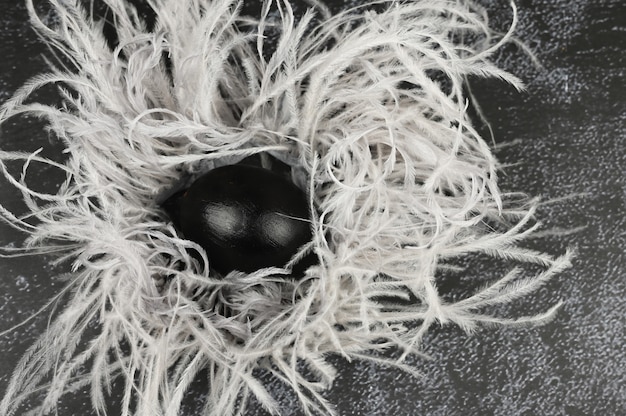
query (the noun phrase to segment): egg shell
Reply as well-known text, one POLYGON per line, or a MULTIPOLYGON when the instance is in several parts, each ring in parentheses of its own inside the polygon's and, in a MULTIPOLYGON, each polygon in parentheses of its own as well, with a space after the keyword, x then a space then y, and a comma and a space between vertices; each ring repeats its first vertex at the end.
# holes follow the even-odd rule
POLYGON ((205 249, 211 267, 224 275, 235 269, 244 272, 253 272, 262 268, 274 266, 283 267, 302 246, 311 240, 310 213, 308 201, 305 193, 285 177, 264 168, 246 165, 229 165, 213 169, 199 178, 181 195, 175 196, 175 208, 169 210, 174 222, 180 229, 184 237, 197 243, 205 249))

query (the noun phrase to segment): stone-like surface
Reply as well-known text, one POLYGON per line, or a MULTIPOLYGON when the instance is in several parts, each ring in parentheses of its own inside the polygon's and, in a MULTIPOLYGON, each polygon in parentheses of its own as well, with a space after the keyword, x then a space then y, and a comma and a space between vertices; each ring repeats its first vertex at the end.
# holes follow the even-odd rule
MULTIPOLYGON (((360 363, 337 362, 341 369, 335 386, 327 395, 342 416, 359 415, 626 415, 626 203, 626 89, 624 79, 626 68, 626 6, 622 0, 519 0, 519 37, 532 47, 544 67, 537 70, 517 48, 509 47, 496 56, 501 65, 519 75, 529 87, 522 95, 495 81, 476 81, 472 87, 494 131, 498 158, 508 166, 501 177, 503 189, 522 191, 558 201, 545 205, 539 215, 547 225, 559 228, 586 226, 585 230, 565 238, 550 237, 536 243, 550 252, 561 252, 568 244, 578 248, 579 253, 573 269, 561 275, 530 300, 514 305, 515 312, 526 315, 562 299, 566 302, 556 320, 543 327, 528 329, 507 328, 482 330, 470 337, 452 327, 434 328, 424 346, 432 360, 413 360, 426 376, 418 381, 398 371, 360 363), (515 140, 515 146, 501 145, 515 140)), ((55 273, 42 258, 0 259, 0 331, 12 327, 44 305, 49 295, 59 288, 52 278, 55 273)), ((0 101, 5 99, 29 77, 43 70, 42 47, 28 27, 26 12, 20 1, 0 0, 0 54, 0 101)), ((15 362, 47 324, 47 312, 0 338, 0 349, 4 353, 0 366, 0 392, 4 390, 15 362)), ((0 139, 2 149, 32 150, 45 145, 47 155, 58 155, 60 147, 49 142, 39 123, 32 120, 22 120, 3 127, 0 139)), ((484 1, 494 23, 504 30, 512 16, 507 1, 484 1)), ((88 415, 88 395, 77 395, 61 407, 60 415, 88 415)), ((272 387, 288 415, 298 415, 293 397, 278 383, 272 387)), ((18 194, 0 182, 0 200, 6 207, 20 209, 18 194)), ((0 229, 0 243, 19 243, 21 237, 3 225, 0 229)), ((46 173, 32 178, 44 189, 54 189, 55 178, 46 173)), ((478 262, 467 282, 485 278, 485 268, 478 262)), ((197 415, 201 404, 191 396, 186 414, 197 415)), ((249 416, 261 416, 265 412, 250 410, 249 416)))

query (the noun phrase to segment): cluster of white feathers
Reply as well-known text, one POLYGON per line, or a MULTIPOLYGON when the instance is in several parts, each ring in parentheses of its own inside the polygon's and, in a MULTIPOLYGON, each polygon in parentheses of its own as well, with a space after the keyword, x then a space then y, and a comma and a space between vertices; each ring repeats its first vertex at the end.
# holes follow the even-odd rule
MULTIPOLYGON (((58 261, 72 264, 60 296, 68 301, 18 365, 0 406, 1 415, 53 413, 64 393, 89 387, 93 409, 107 415, 107 394, 114 379, 123 382, 122 415, 177 416, 192 382, 205 370, 211 386, 206 398, 206 415, 224 416, 243 412, 252 395, 272 414, 281 414, 280 406, 256 376, 260 367, 292 387, 305 414, 336 414, 323 392, 331 387, 337 370, 327 359, 330 355, 391 365, 415 373, 402 359, 420 352, 420 343, 431 324, 455 323, 469 332, 479 324, 540 323, 551 317, 559 304, 536 316, 503 318, 489 311, 531 293, 569 265, 570 253, 555 257, 523 247, 540 224, 532 218, 538 202, 499 192, 497 181, 498 166, 489 146, 471 125, 465 86, 468 76, 497 77, 522 89, 521 81, 489 62, 496 49, 512 40, 512 32, 498 34, 488 27, 487 12, 469 0, 380 1, 335 14, 313 1, 308 11, 296 17, 288 0, 264 1, 258 17, 243 16, 233 0, 149 0, 157 21, 151 29, 126 0, 105 0, 119 41, 113 49, 103 35, 104 20, 94 17, 88 0, 49 0, 50 15, 39 17, 31 0, 27 0, 33 27, 58 56, 50 71, 27 82, 0 110, 0 123, 23 114, 44 118, 54 136, 64 144, 67 158, 61 164, 30 153, 0 152, 0 170, 22 195, 30 212, 16 215, 0 207, 0 217, 27 235, 23 248, 2 248, 5 256, 37 253, 58 254, 58 261), (292 166, 293 180, 307 192, 312 210, 313 241, 298 255, 313 251, 319 260, 300 281, 289 278, 287 269, 271 268, 248 274, 234 272, 222 279, 210 272, 210 254, 179 235, 157 202, 181 178, 258 153, 268 153, 292 166), (437 276, 452 268, 456 259, 480 254, 506 259, 512 266, 499 279, 460 301, 446 301, 438 290, 437 276), (37 192, 27 185, 28 167, 42 162, 64 171, 67 178, 53 195, 37 192), (50 84, 57 86, 63 105, 53 106, 31 101, 32 93, 50 84), (402 354, 389 359, 379 352, 395 346, 402 354), (540 272, 525 272, 522 263, 538 264, 540 272), (8 165, 23 160, 23 172, 12 172, 8 165)), ((513 5, 511 32, 516 24, 513 5)))

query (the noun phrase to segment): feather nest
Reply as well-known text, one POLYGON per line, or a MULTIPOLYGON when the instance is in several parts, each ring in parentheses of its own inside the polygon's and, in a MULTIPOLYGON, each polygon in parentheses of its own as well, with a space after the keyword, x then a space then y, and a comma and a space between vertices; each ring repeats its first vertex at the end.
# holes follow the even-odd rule
POLYGON ((68 152, 63 164, 32 154, 0 152, 2 173, 24 197, 30 212, 21 218, 1 208, 0 218, 28 235, 24 249, 4 248, 4 254, 58 253, 59 261, 72 260, 72 272, 65 277, 68 303, 19 363, 0 406, 2 415, 13 415, 35 393, 44 391, 43 399, 28 414, 53 414, 60 397, 71 390, 89 385, 94 410, 107 415, 106 395, 114 378, 124 380, 123 415, 177 416, 188 388, 202 369, 208 369, 211 388, 206 397, 206 415, 242 414, 250 394, 274 415, 282 410, 254 374, 262 367, 293 388, 306 414, 335 414, 322 392, 332 386, 336 370, 327 359, 329 353, 391 365, 415 374, 401 359, 419 352, 422 338, 433 323, 454 323, 468 331, 485 324, 541 323, 553 316, 557 306, 535 317, 500 318, 488 309, 528 295, 570 265, 571 252, 557 257, 519 247, 539 227, 533 221, 537 200, 516 200, 498 189, 496 160, 468 118, 464 86, 467 76, 498 77, 521 89, 522 82, 489 61, 494 51, 512 39, 515 17, 510 32, 499 35, 489 28, 485 11, 469 0, 429 0, 368 4, 331 16, 321 3, 297 18, 288 0, 265 1, 259 18, 241 17, 238 3, 228 0, 149 0, 157 19, 151 28, 125 0, 104 0, 113 13, 118 43, 112 48, 103 34, 103 24, 79 0, 49 0, 55 18, 45 22, 27 0, 34 29, 60 54, 59 64, 26 84, 1 107, 0 122, 25 113, 43 118, 68 152), (288 270, 276 268, 218 278, 209 271, 209 258, 199 246, 180 237, 157 203, 179 179, 258 153, 268 153, 290 165, 294 182, 308 191, 314 237, 306 249, 320 259, 300 282, 284 277, 288 270), (519 266, 474 295, 456 302, 445 301, 438 290, 436 275, 454 259, 477 252, 519 263, 537 263, 544 271, 526 277, 519 266), (26 171, 32 163, 47 163, 65 172, 67 178, 55 194, 40 194, 26 185, 26 171), (27 101, 33 92, 50 84, 58 86, 64 102, 61 108, 27 101), (11 174, 5 162, 24 160, 23 175, 11 174), (392 346, 403 352, 400 360, 377 354, 392 346), (270 32, 279 35, 271 52, 266 40, 270 32), (94 322, 99 331, 87 331, 94 322), (303 375, 303 366, 315 379, 303 375))

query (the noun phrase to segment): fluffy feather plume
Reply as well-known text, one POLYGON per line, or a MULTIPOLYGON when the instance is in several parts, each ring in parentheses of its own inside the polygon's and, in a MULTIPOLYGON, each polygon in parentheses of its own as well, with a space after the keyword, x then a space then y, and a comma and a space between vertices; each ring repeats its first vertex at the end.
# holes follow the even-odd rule
POLYGON ((238 3, 228 0, 149 0, 157 19, 151 28, 125 0, 104 0, 112 12, 118 42, 113 48, 103 35, 103 24, 79 0, 49 0, 53 18, 43 21, 27 0, 34 29, 62 55, 58 65, 27 83, 1 109, 0 122, 25 113, 43 118, 68 151, 65 163, 56 163, 34 154, 0 152, 2 173, 22 194, 30 211, 23 218, 1 209, 2 219, 28 235, 23 248, 4 248, 4 255, 52 252, 73 263, 63 294, 70 294, 66 307, 20 361, 0 406, 2 415, 13 415, 37 392, 46 392, 29 414, 53 414, 60 396, 76 388, 90 385, 93 408, 101 415, 107 414, 106 393, 115 378, 124 382, 123 415, 177 416, 185 393, 198 373, 207 368, 211 387, 206 399, 206 414, 224 416, 243 411, 251 394, 274 415, 281 411, 269 392, 255 377, 255 369, 265 368, 294 389, 306 414, 335 414, 321 393, 331 387, 336 369, 326 359, 329 354, 380 361, 414 372, 397 358, 385 360, 377 353, 395 346, 406 355, 419 352, 420 341, 432 323, 455 323, 470 332, 477 324, 536 323, 553 316, 556 306, 537 316, 502 319, 488 309, 526 296, 569 265, 570 253, 556 257, 519 247, 540 226, 532 220, 537 201, 518 200, 498 191, 495 156, 469 122, 464 86, 467 76, 498 77, 521 89, 521 81, 490 63, 490 56, 512 36, 491 31, 484 11, 469 0, 427 0, 370 4, 332 16, 318 3, 297 19, 288 0, 266 1, 258 18, 240 17, 238 3), (157 202, 180 179, 263 151, 291 165, 293 181, 307 190, 314 215, 310 222, 315 237, 307 248, 320 259, 301 282, 284 277, 288 269, 263 269, 249 275, 235 272, 221 280, 209 271, 210 254, 178 235, 157 202), (436 275, 456 258, 478 252, 520 263, 536 263, 543 271, 528 275, 518 266, 490 286, 458 302, 445 301, 438 291, 436 275), (55 194, 41 194, 27 187, 26 172, 31 163, 51 164, 68 175, 55 194), (64 105, 59 108, 27 101, 34 91, 51 84, 58 86, 64 105), (10 173, 6 161, 24 160, 24 175, 10 173), (269 32, 278 36, 270 52, 266 39, 269 32), (194 250, 203 254, 200 260, 190 254, 194 250), (305 367, 316 379, 302 375, 305 367), (86 332, 96 322, 98 331, 86 332))

